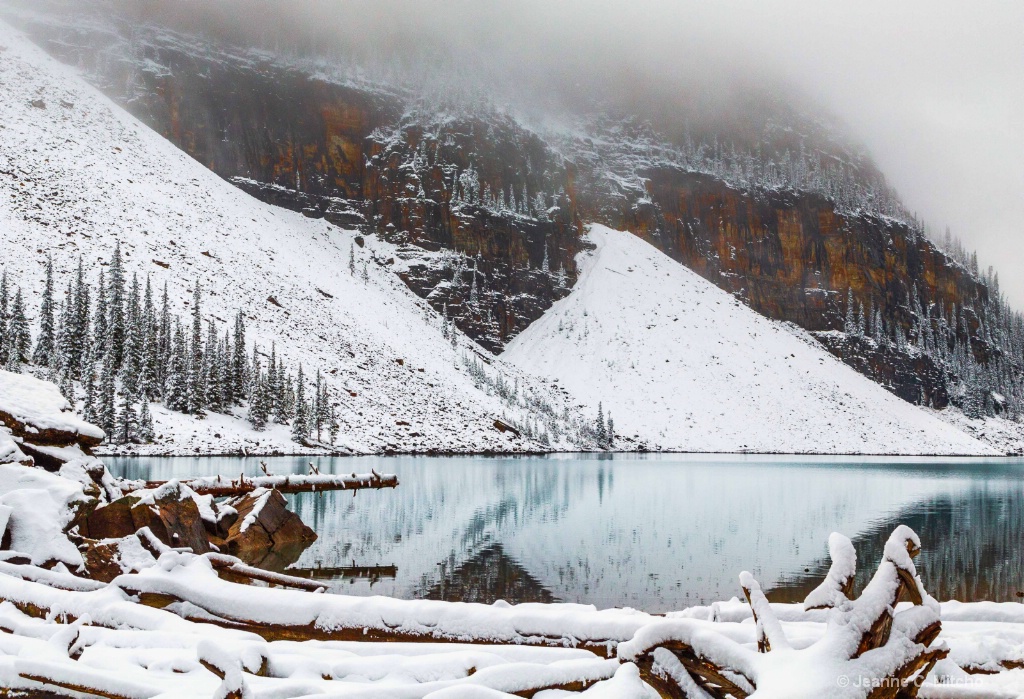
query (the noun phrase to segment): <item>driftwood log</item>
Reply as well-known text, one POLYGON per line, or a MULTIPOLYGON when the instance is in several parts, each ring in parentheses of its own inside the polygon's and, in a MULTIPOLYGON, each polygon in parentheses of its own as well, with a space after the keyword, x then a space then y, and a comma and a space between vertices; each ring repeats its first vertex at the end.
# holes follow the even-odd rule
POLYGON ((806 608, 830 608, 830 619, 824 638, 805 649, 794 650, 757 581, 748 573, 741 574, 740 581, 755 622, 756 652, 709 628, 714 625, 692 619, 666 620, 641 629, 631 641, 618 646, 620 660, 636 662, 646 680, 665 697, 744 699, 759 689, 772 696, 862 696, 868 699, 913 699, 933 666, 950 653, 944 644, 935 644, 941 628, 937 603, 925 592, 912 561, 922 547, 916 533, 902 525, 892 533, 876 573, 858 599, 849 599, 855 566, 852 543, 835 533, 829 544, 834 563, 824 583, 807 597, 806 608), (769 670, 775 655, 791 669, 783 678, 769 670), (842 686, 866 687, 864 694, 835 693, 842 686), (895 613, 896 605, 905 597, 913 606, 907 610, 895 613), (836 677, 821 672, 819 668, 836 666, 836 677), (825 674, 825 686, 813 686, 825 674))
MULTIPOLYGON (((399 485, 397 475, 372 473, 367 474, 334 475, 330 474, 292 475, 272 475, 253 477, 240 476, 236 479, 215 476, 181 479, 177 481, 199 495, 211 495, 215 497, 232 497, 246 494, 261 488, 273 489, 285 494, 328 491, 395 488, 399 485)), ((154 490, 166 485, 169 481, 120 480, 118 485, 124 493, 128 493, 140 490, 154 490)))

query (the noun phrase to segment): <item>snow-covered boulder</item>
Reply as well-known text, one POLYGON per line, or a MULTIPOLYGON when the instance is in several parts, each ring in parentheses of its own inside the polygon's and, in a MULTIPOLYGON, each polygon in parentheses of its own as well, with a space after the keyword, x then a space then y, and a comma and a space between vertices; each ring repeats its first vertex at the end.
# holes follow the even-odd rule
POLYGON ((0 425, 0 464, 13 463, 18 464, 31 465, 33 460, 22 452, 9 429, 0 425))
POLYGON ((22 555, 36 565, 56 561, 72 566, 81 565, 82 559, 77 547, 67 538, 64 529, 74 520, 78 507, 88 500, 81 484, 38 468, 27 467, 19 464, 2 464, 0 468, 0 524, 4 525, 0 534, 10 541, 9 549, 22 555))
POLYGON ((68 446, 77 444, 87 448, 100 444, 106 436, 101 429, 84 421, 72 412, 72 406, 53 383, 40 380, 30 376, 0 370, 0 421, 16 437, 40 446, 68 446))

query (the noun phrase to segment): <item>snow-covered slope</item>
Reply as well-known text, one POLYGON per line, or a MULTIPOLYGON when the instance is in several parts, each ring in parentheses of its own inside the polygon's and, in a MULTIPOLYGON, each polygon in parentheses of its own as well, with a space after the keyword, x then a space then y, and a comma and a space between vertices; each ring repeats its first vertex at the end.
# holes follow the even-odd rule
MULTIPOLYGON (((0 25, 0 263, 37 305, 47 253, 53 253, 58 289, 64 289, 81 256, 91 283, 120 240, 129 274, 151 275, 156 290, 168 282, 174 311, 187 318, 190 286, 197 280, 205 286, 204 313, 222 324, 240 307, 248 319, 249 339, 268 349, 272 340, 292 368, 302 362, 308 375, 320 367, 340 398, 341 443, 354 451, 409 450, 479 451, 537 449, 537 444, 496 429, 495 420, 533 421, 525 409, 512 407, 483 388, 464 367, 463 356, 479 350, 461 335, 456 348, 442 336, 440 318, 387 268, 395 252, 377 240, 354 246, 355 234, 259 202, 225 182, 144 126, 10 27, 0 25), (349 250, 355 250, 357 274, 349 274, 349 250)), ((164 437, 156 451, 207 452, 295 450, 284 427, 255 434, 244 421, 214 415, 202 422, 156 409, 156 432, 164 437)), ((565 399, 498 360, 484 369, 527 391, 535 386, 556 415, 564 415, 565 399)))
POLYGON ((595 225, 588 234, 597 249, 581 255, 582 274, 571 295, 555 304, 545 316, 512 341, 502 357, 530 371, 558 380, 563 386, 596 409, 600 401, 614 419, 617 433, 637 434, 650 445, 670 450, 724 452, 991 454, 995 451, 924 410, 900 400, 842 363, 802 332, 765 318, 635 236, 595 225))

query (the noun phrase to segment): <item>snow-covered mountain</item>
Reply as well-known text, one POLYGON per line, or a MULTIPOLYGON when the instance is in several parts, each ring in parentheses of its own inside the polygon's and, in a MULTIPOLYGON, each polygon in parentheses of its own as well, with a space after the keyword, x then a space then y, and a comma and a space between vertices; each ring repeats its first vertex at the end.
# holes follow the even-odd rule
MULTIPOLYGON (((488 354, 459 333, 454 343, 442 335, 442 319, 390 271, 397 251, 391 246, 285 210, 266 205, 235 188, 146 127, 9 26, 0 25, 0 266, 37 306, 48 253, 53 255, 57 290, 65 288, 81 258, 91 282, 120 241, 128 275, 150 276, 156 289, 168 283, 173 311, 187 317, 191 286, 198 280, 205 289, 204 314, 218 322, 221 331, 239 308, 247 319, 249 339, 268 351, 273 341, 289 365, 323 370, 340 403, 341 445, 354 451, 513 451, 542 449, 539 443, 496 428, 495 420, 516 424, 565 424, 573 409, 559 389, 548 387, 488 354), (500 398, 489 384, 500 376, 509 386, 518 385, 518 398, 500 398), (349 273, 349 255, 355 255, 356 274, 349 273), (482 355, 470 372, 466 358, 482 355)), ((156 409, 157 451, 260 452, 297 450, 284 427, 254 433, 243 420, 214 414, 202 421, 156 409)), ((571 449, 581 445, 568 441, 554 445, 571 449)))
MULTIPOLYGON (((240 308, 248 321, 249 339, 268 349, 273 341, 290 365, 323 370, 340 403, 341 445, 353 451, 516 451, 546 448, 537 442, 500 429, 495 420, 550 433, 561 450, 593 446, 585 432, 602 401, 620 436, 638 435, 648 448, 696 451, 987 454, 993 450, 927 411, 905 403, 841 363, 801 330, 765 318, 638 238, 595 225, 589 234, 596 251, 579 256, 581 276, 573 291, 495 358, 457 331, 455 343, 445 337, 443 319, 398 278, 415 263, 409 249, 262 203, 232 186, 135 119, 11 27, 0 25, 0 81, 7 97, 0 105, 0 260, 14 283, 38 299, 47 254, 53 253, 58 289, 65 287, 81 257, 91 277, 120 240, 129 274, 149 275, 158 290, 167 281, 174 312, 188 315, 190 286, 197 280, 206 288, 205 314, 223 325, 240 308)), ((241 418, 213 414, 199 421, 156 407, 157 452, 295 451, 285 426, 254 433, 241 418)))
POLYGON ((934 412, 904 402, 838 360, 798 327, 767 319, 634 235, 594 224, 588 236, 596 248, 579 256, 580 277, 573 291, 509 344, 502 357, 523 368, 557 381, 596 411, 600 402, 614 420, 617 431, 638 435, 649 444, 669 450, 708 452, 876 453, 925 454, 993 454, 993 449, 936 418, 934 412))

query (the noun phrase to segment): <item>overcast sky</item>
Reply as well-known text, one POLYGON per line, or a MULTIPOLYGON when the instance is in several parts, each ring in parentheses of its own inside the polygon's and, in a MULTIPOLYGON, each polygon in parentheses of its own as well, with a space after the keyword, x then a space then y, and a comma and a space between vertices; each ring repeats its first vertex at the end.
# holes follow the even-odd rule
POLYGON ((993 264, 1000 273, 1001 285, 1019 310, 1024 310, 1024 139, 1024 3, 1017 0, 957 2, 946 0, 859 0, 855 2, 801 2, 797 3, 717 2, 718 13, 728 8, 742 27, 732 26, 736 34, 748 31, 775 44, 779 68, 843 118, 853 134, 861 139, 909 206, 940 231, 947 224, 969 244, 977 247, 982 265, 993 264))

